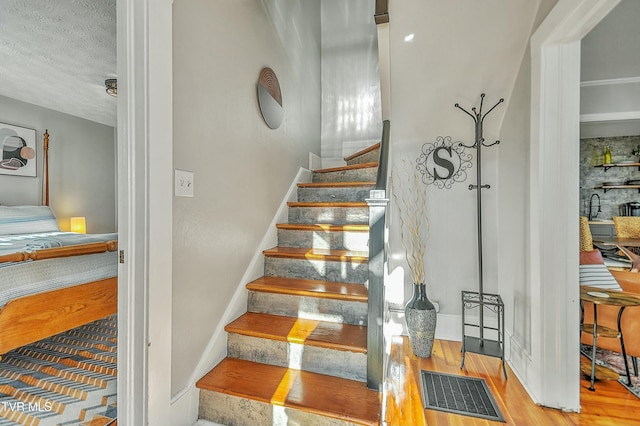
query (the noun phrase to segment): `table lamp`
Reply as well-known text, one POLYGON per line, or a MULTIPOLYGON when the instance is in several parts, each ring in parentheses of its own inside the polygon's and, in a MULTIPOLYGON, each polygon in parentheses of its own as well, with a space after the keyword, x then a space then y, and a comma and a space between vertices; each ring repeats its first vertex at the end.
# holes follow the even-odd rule
POLYGON ((70 228, 71 232, 86 234, 86 221, 85 217, 71 217, 70 220, 70 228))

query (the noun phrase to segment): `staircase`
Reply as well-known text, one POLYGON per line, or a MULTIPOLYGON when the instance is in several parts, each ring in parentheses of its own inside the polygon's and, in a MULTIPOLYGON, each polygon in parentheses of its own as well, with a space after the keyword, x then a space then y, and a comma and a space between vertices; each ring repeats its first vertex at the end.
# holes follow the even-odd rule
POLYGON ((277 224, 278 246, 263 252, 265 257, 264 276, 248 284, 248 312, 224 327, 228 334, 227 357, 197 383, 200 393, 199 418, 230 426, 281 425, 380 425, 380 393, 367 389, 367 347, 368 207, 364 200, 375 185, 379 148, 377 144, 345 159, 348 166, 313 171, 313 182, 298 184, 298 201, 289 203, 288 223, 277 224))

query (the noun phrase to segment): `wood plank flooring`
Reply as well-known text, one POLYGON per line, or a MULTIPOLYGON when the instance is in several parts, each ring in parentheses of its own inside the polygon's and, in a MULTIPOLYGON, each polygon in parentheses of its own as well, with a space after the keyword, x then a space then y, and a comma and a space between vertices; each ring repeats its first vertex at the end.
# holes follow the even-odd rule
MULTIPOLYGON (((465 363, 466 374, 472 377, 481 377, 485 379, 499 406, 508 425, 562 426, 581 425, 607 426, 640 425, 640 400, 615 381, 602 380, 597 382, 595 392, 588 391, 589 383, 584 377, 580 382, 581 396, 581 413, 568 413, 558 410, 540 407, 533 402, 509 367, 507 366, 509 379, 505 380, 502 374, 500 359, 467 353, 465 363)), ((413 356, 406 336, 393 344, 390 363, 390 375, 387 385, 389 392, 386 407, 386 421, 388 425, 398 426, 449 425, 471 426, 482 425, 503 425, 504 423, 430 410, 423 409, 420 391, 420 370, 423 369, 450 374, 460 374, 460 342, 436 340, 431 359, 421 359, 413 356)))

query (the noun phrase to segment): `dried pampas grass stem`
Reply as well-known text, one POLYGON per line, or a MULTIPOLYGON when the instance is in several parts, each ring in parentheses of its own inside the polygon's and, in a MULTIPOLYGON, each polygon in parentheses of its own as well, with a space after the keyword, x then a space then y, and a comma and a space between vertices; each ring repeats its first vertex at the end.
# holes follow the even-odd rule
POLYGON ((426 246, 429 235, 429 224, 427 216, 426 188, 422 188, 420 175, 417 167, 408 164, 406 160, 402 160, 404 173, 394 170, 393 191, 393 197, 398 207, 401 233, 401 240, 411 277, 414 284, 425 284, 425 276, 424 258, 426 251, 426 246))

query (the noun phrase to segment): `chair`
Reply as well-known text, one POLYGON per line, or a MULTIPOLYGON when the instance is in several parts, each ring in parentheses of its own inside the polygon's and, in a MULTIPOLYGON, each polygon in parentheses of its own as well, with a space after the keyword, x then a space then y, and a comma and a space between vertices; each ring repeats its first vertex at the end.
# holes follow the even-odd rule
POLYGON ((580 216, 580 251, 591 251, 594 249, 592 235, 589 226, 587 217, 583 216, 580 216))
MULTIPOLYGON (((630 238, 640 238, 640 217, 636 216, 619 216, 617 217, 613 217, 614 226, 616 231, 617 238, 621 239, 630 238)), ((627 248, 636 254, 640 254, 640 247, 629 247, 627 248)), ((622 252, 621 255, 625 255, 622 252)))
POLYGON ((616 230, 617 237, 622 239, 625 238, 636 238, 640 237, 640 216, 618 216, 613 218, 614 226, 616 230))

